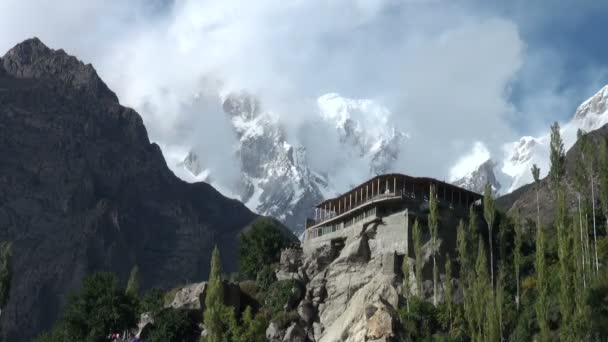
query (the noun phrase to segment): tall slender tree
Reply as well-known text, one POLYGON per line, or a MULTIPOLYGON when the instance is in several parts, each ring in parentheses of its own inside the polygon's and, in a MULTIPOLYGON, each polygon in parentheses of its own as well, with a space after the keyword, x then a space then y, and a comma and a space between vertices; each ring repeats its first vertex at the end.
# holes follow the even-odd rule
POLYGON ((595 194, 595 184, 594 180, 595 172, 595 160, 593 151, 594 145, 588 134, 579 129, 578 134, 580 140, 582 154, 584 157, 584 161, 585 177, 590 188, 590 198, 592 213, 593 234, 594 240, 594 254, 595 275, 597 276, 599 272, 599 262, 597 252, 597 240, 596 217, 595 205, 596 201, 595 194))
POLYGON ((472 277, 471 264, 471 259, 469 249, 470 244, 469 243, 470 238, 468 235, 468 230, 463 220, 460 220, 457 230, 457 246, 459 266, 460 285, 463 295, 463 300, 464 318, 467 324, 470 336, 474 336, 476 331, 473 309, 473 303, 471 291, 471 281, 472 277))
POLYGON ((438 233, 439 217, 436 190, 435 186, 431 184, 430 189, 429 204, 428 225, 430 234, 431 252, 433 263, 433 304, 436 308, 437 304, 437 293, 438 271, 436 263, 436 254, 438 246, 438 239, 437 237, 438 233))
POLYGON ((514 266, 516 287, 516 297, 515 295, 516 308, 519 312, 520 302, 520 272, 522 261, 522 235, 523 231, 522 227, 521 216, 518 209, 515 213, 514 222, 514 248, 513 252, 514 262, 513 261, 514 266))
POLYGON ((416 288, 419 299, 424 299, 424 294, 422 274, 423 265, 422 244, 422 234, 420 226, 418 219, 415 219, 413 230, 413 240, 415 259, 415 268, 416 288))
POLYGON ((570 231, 566 221, 567 217, 565 194, 563 179, 565 172, 565 153, 559 129, 559 125, 556 122, 551 128, 551 183, 556 201, 556 211, 555 224, 557 232, 559 268, 560 279, 559 286, 559 295, 560 311, 563 323, 560 332, 562 339, 566 340, 569 333, 566 327, 571 321, 573 290, 572 281, 573 283, 572 273, 570 265, 571 261, 570 231))
POLYGON ((451 259, 449 254, 450 253, 446 254, 445 275, 445 302, 447 307, 448 313, 450 331, 452 329, 453 315, 453 295, 452 272, 452 264, 451 259))
POLYGON ((402 265, 403 281, 403 292, 406 302, 406 308, 409 313, 410 304, 409 306, 409 304, 411 292, 410 285, 410 264, 408 252, 406 250, 406 252, 404 256, 402 265))
POLYGON ((579 159, 576 164, 574 182, 577 194, 578 208, 578 223, 579 227, 580 243, 577 240, 577 245, 579 245, 581 252, 580 260, 581 264, 581 278, 583 289, 587 287, 587 265, 588 261, 587 242, 588 235, 584 232, 586 225, 583 221, 583 217, 586 217, 586 205, 583 205, 582 201, 582 197, 585 192, 586 186, 586 174, 584 166, 586 162, 586 150, 587 138, 579 128, 577 135, 577 140, 580 147, 579 159))
POLYGON ((493 226, 495 217, 495 213, 494 200, 492 194, 492 190, 491 185, 487 183, 484 190, 484 195, 483 199, 484 207, 484 217, 488 226, 488 235, 490 258, 490 285, 492 294, 494 290, 494 268, 493 245, 493 226))
POLYGON ((223 323, 223 318, 225 310, 224 303, 223 305, 224 291, 221 276, 221 271, 220 252, 216 245, 212 253, 211 264, 211 268, 209 277, 207 293, 205 299, 204 324, 207 331, 207 342, 224 342, 226 330, 223 323))
POLYGON ((540 225, 540 201, 539 197, 540 183, 540 170, 536 164, 533 164, 531 171, 534 181, 534 188, 536 193, 537 215, 537 229, 540 225))
POLYGON ((531 170, 534 178, 536 195, 537 195, 537 213, 536 242, 535 265, 536 276, 537 298, 535 307, 537 316, 537 320, 540 331, 540 340, 544 342, 549 340, 548 309, 548 302, 547 297, 548 293, 548 289, 546 277, 545 244, 544 232, 540 220, 540 206, 539 201, 540 179, 540 169, 534 164, 531 170))
POLYGON ((140 274, 139 269, 137 265, 134 265, 131 270, 129 278, 127 283, 126 290, 125 292, 130 295, 134 297, 138 297, 140 289, 140 274))
POLYGON ((489 277, 488 273, 487 258, 484 244, 480 237, 477 246, 478 246, 478 250, 475 267, 475 282, 473 288, 475 321, 477 330, 475 337, 475 341, 489 341, 488 331, 489 315, 493 315, 492 307, 489 306, 490 302, 489 285, 488 283, 489 277))

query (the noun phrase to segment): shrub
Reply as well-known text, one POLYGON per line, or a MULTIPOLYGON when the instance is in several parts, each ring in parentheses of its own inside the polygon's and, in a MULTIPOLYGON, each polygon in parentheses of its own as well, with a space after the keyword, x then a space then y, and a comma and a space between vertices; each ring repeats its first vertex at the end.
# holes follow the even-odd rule
POLYGON ((284 308, 290 306, 299 300, 302 294, 302 290, 300 284, 295 280, 290 279, 275 282, 271 285, 266 293, 265 308, 271 315, 274 319, 277 314, 285 311, 284 308))
POLYGON ((292 241, 287 234, 283 232, 275 221, 267 218, 262 218, 255 222, 249 231, 245 232, 241 237, 239 249, 239 263, 240 273, 244 276, 250 279, 254 279, 259 272, 269 265, 279 262, 281 250, 290 245, 292 241))
POLYGON ((185 311, 173 309, 164 309, 157 314, 152 328, 147 336, 146 341, 151 342, 178 342, 195 341, 200 332, 197 325, 194 320, 189 317, 187 312, 185 311))
POLYGON ((139 314, 147 312, 151 313, 154 318, 162 309, 164 302, 164 294, 162 290, 156 289, 151 289, 145 293, 140 302, 139 310, 139 314))

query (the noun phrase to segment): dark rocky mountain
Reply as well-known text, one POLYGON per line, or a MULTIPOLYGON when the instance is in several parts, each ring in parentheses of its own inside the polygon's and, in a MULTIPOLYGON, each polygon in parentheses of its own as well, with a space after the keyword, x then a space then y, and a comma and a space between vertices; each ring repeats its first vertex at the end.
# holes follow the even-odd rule
POLYGON ((144 286, 164 288, 207 278, 212 247, 217 244, 222 252, 224 270, 228 273, 236 268, 237 234, 258 217, 238 201, 227 199, 206 183, 189 184, 178 179, 168 168, 158 146, 150 142, 141 118, 136 112, 119 104, 117 97, 104 83, 90 64, 84 64, 61 50, 51 50, 36 38, 18 44, 0 59, 0 240, 12 241, 14 250, 14 274, 9 302, 2 312, 2 332, 5 341, 29 341, 42 330, 51 327, 69 292, 80 287, 84 277, 94 271, 113 271, 125 282, 133 265, 139 265, 144 286))
MULTIPOLYGON (((533 184, 528 184, 508 194, 498 198, 496 202, 498 206, 507 211, 512 212, 517 209, 521 212, 522 216, 527 217, 532 219, 536 219, 536 192, 533 184)), ((580 160, 581 153, 580 148, 580 144, 578 141, 566 152, 566 175, 565 173, 567 201, 568 208, 572 211, 576 210, 578 205, 577 196, 577 191, 574 184, 576 167, 580 160)), ((551 224, 555 216, 556 205, 555 198, 548 176, 540 181, 539 193, 541 217, 543 224, 551 224)), ((599 154, 599 146, 601 139, 608 139, 608 125, 605 125, 601 128, 588 133, 592 144, 598 147, 593 150, 599 154)), ((596 170, 595 181, 596 201, 599 201, 599 193, 596 170)), ((587 193, 582 195, 590 197, 590 193, 591 189, 589 188, 587 193)), ((602 215, 598 206, 597 211, 598 218, 602 215)))

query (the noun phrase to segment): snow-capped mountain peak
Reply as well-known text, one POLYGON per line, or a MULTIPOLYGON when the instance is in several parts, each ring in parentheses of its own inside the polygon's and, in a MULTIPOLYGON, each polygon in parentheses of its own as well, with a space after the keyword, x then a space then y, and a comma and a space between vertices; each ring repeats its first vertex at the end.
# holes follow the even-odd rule
MULTIPOLYGON (((495 168, 503 186, 499 192, 503 194, 511 192, 522 186, 534 181, 530 170, 534 163, 540 168, 541 177, 547 176, 550 166, 549 150, 550 138, 550 133, 548 132, 537 137, 525 136, 516 141, 503 145, 503 154, 501 163, 495 168)), ((605 86, 578 107, 572 119, 568 122, 562 125, 560 131, 566 151, 573 146, 577 138, 577 131, 580 129, 586 132, 598 129, 608 123, 608 86, 605 86)))
POLYGON ((478 193, 483 194, 486 184, 490 184, 492 188, 492 192, 495 194, 499 192, 502 187, 495 174, 495 170, 497 163, 490 159, 488 159, 480 165, 477 169, 461 178, 451 183, 455 185, 478 193))

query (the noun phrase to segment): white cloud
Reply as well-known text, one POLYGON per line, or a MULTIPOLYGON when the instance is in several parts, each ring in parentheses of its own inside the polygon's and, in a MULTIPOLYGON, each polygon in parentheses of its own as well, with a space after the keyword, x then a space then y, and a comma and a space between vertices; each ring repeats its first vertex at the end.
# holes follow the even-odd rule
POLYGON ((450 169, 450 173, 449 180, 452 181, 458 180, 476 170, 478 165, 482 164, 490 158, 490 152, 485 145, 481 142, 477 141, 474 144, 470 152, 466 155, 460 158, 454 166, 450 169))
MULTIPOLYGON (((4 28, 0 33, 0 50, 6 50, 19 41, 35 35, 54 48, 62 48, 93 64, 124 104, 134 107, 142 115, 152 139, 159 142, 170 163, 190 148, 196 149, 205 163, 227 184, 238 178, 238 165, 232 153, 236 141, 227 118, 214 98, 231 90, 245 89, 259 96, 263 107, 279 115, 287 133, 307 146, 309 155, 320 156, 340 153, 340 146, 325 128, 308 129, 318 117, 315 99, 325 93, 338 92, 349 98, 372 98, 390 109, 387 123, 409 133, 407 147, 400 157, 398 171, 446 178, 459 166, 460 156, 470 153, 470 148, 482 140, 490 154, 498 151, 504 141, 513 141, 516 135, 512 122, 514 110, 508 99, 510 83, 517 75, 529 53, 514 22, 446 1, 347 0, 245 1, 229 0, 219 1, 181 0, 167 5, 160 14, 145 1, 60 0, 47 4, 39 1, 5 0, 0 3, 0 19, 4 28)), ((360 165, 352 167, 353 178, 366 178, 368 168, 360 165)), ((548 109, 555 100, 547 96, 548 109)), ((542 70, 542 57, 537 67, 542 70)))

